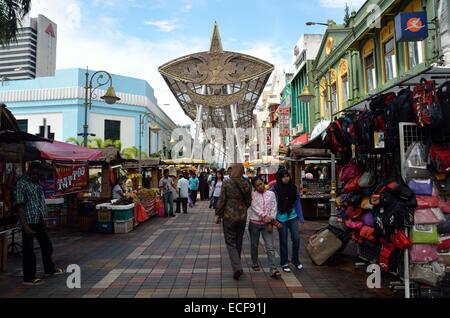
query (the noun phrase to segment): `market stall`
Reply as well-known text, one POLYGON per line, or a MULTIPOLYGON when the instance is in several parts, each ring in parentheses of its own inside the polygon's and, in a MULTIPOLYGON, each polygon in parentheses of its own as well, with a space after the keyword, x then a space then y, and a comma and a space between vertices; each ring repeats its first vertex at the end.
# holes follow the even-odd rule
MULTIPOLYGON (((344 232, 351 231, 353 241, 358 245, 358 257, 366 262, 378 264, 383 272, 389 273, 397 279, 390 284, 395 289, 404 291, 406 298, 433 295, 439 297, 450 297, 449 257, 450 253, 450 180, 449 176, 450 156, 450 80, 449 69, 431 68, 420 76, 408 78, 380 94, 370 97, 355 107, 342 112, 329 126, 324 140, 330 150, 341 157, 342 167, 339 174, 336 204, 343 232, 335 227, 329 227, 311 238, 307 248, 311 257, 316 263, 323 263, 323 257, 319 262, 317 245, 323 237, 342 238, 344 232)), ((341 239, 336 241, 325 259, 340 249, 345 242, 341 239)))

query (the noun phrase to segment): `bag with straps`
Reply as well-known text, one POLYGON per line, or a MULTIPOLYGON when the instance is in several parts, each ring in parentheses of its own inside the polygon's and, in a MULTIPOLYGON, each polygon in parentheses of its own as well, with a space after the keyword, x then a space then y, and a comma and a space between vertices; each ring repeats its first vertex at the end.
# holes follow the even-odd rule
POLYGON ((409 188, 417 195, 421 195, 430 196, 432 195, 433 187, 431 179, 413 179, 408 182, 408 184, 409 188))
POLYGON ((436 245, 439 243, 439 239, 438 235, 437 226, 436 224, 430 225, 426 224, 428 225, 414 225, 411 235, 412 242, 415 244, 429 244, 436 245))
POLYGON ((415 264, 421 264, 433 262, 438 260, 438 256, 436 246, 427 244, 414 244, 411 248, 410 250, 410 254, 411 262, 415 264))
POLYGON ((429 81, 422 78, 420 84, 416 85, 413 90, 413 110, 415 114, 416 118, 416 123, 421 127, 434 127, 440 124, 442 120, 442 112, 438 100, 436 87, 434 81, 429 81))
POLYGON ((329 229, 325 228, 320 230, 309 238, 308 243, 306 248, 308 253, 314 264, 318 265, 322 265, 342 247, 342 241, 337 238, 329 229))
POLYGON ((437 224, 441 222, 441 221, 437 216, 432 210, 432 208, 428 208, 430 209, 416 209, 414 213, 414 223, 418 225, 425 224, 437 224))
MULTIPOLYGON (((431 162, 436 170, 439 172, 446 172, 448 171, 446 170, 450 168, 450 149, 447 148, 439 145, 435 145, 431 146, 429 154, 431 162)), ((446 124, 450 125, 450 122, 446 124)))
POLYGON ((412 242, 410 238, 406 236, 405 232, 402 230, 396 230, 396 232, 395 233, 391 235, 391 240, 395 247, 401 250, 404 250, 409 248, 412 246, 412 242))
POLYGON ((442 281, 445 276, 445 268, 436 262, 425 264, 413 264, 411 268, 410 274, 410 278, 416 282, 425 284, 436 287, 442 281))
POLYGON ((395 251, 396 249, 393 243, 382 242, 382 247, 380 251, 379 260, 378 258, 378 263, 383 271, 387 272, 395 270, 395 266, 394 262, 396 257, 395 256, 395 251))

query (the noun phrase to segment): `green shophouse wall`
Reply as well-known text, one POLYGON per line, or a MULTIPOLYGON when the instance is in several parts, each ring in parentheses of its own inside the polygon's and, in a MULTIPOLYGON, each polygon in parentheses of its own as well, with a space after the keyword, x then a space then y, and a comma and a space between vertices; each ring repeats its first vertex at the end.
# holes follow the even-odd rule
MULTIPOLYGON (((436 43, 436 35, 433 24, 429 24, 429 37, 423 41, 423 53, 424 61, 408 71, 405 67, 405 48, 402 43, 396 42, 396 53, 397 77, 390 81, 382 82, 382 72, 381 37, 380 32, 399 12, 403 12, 406 6, 415 1, 419 2, 418 6, 427 12, 428 20, 432 22, 436 15, 437 0, 405 0, 401 1, 387 0, 368 0, 361 8, 353 18, 350 28, 344 29, 342 25, 331 26, 327 29, 316 59, 313 65, 313 80, 314 84, 310 84, 310 88, 315 96, 313 103, 315 109, 314 113, 319 112, 322 107, 318 83, 326 76, 330 67, 338 74, 340 59, 346 59, 348 63, 349 98, 347 102, 342 103, 342 110, 371 95, 378 93, 407 76, 418 74, 438 60, 438 47, 436 43), (370 39, 374 39, 374 44, 376 76, 376 89, 367 93, 365 87, 362 51, 365 43, 370 39), (381 8, 381 24, 379 29, 371 29, 367 27, 370 16, 367 9, 374 4, 381 8), (333 37, 334 43, 332 51, 328 56, 325 51, 326 43, 329 36, 333 37)), ((312 120, 309 127, 313 127, 317 122, 317 116, 311 116, 312 120)), ((342 92, 338 84, 337 91, 342 92)))

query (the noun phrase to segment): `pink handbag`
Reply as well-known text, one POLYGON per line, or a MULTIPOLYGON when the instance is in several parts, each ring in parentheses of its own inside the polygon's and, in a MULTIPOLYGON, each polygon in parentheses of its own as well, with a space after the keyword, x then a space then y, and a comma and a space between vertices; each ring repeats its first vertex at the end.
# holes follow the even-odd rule
POLYGON ((440 223, 440 221, 436 216, 431 209, 431 208, 427 209, 417 209, 414 214, 414 223, 418 225, 423 224, 435 224, 440 223))
POLYGON ((363 222, 361 221, 354 221, 350 219, 347 219, 345 222, 345 224, 348 228, 353 229, 361 229, 363 226, 363 222))
POLYGON ((411 263, 422 264, 431 262, 439 260, 438 259, 437 250, 436 246, 432 245, 424 244, 415 244, 411 247, 410 252, 411 263))

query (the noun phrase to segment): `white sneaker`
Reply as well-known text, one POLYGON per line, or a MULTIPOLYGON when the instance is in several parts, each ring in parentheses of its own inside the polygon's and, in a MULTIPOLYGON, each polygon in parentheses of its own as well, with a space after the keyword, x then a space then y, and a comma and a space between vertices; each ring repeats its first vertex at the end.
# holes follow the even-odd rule
POLYGON ((291 270, 288 265, 284 265, 286 266, 282 266, 282 270, 285 272, 289 272, 287 273, 291 272, 291 270))
POLYGON ((300 264, 297 266, 295 267, 299 270, 302 270, 303 269, 303 265, 301 264, 300 264))

